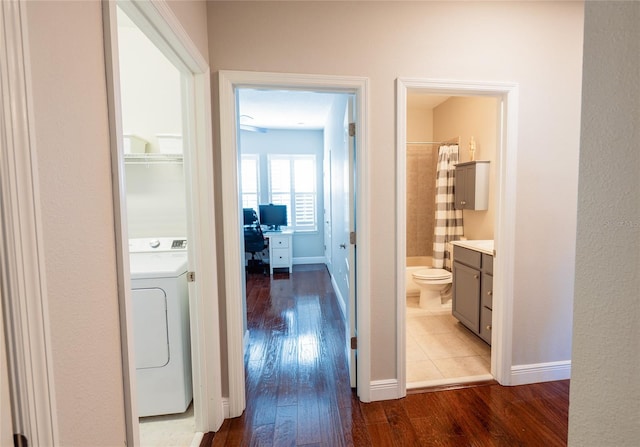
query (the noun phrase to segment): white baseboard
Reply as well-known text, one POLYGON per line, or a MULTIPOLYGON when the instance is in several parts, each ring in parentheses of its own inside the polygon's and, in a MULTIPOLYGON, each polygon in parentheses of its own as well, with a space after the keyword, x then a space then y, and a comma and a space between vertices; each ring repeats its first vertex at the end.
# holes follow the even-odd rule
POLYGON ((400 393, 398 379, 386 379, 388 380, 371 381, 370 386, 370 395, 371 401, 377 401, 398 399, 403 397, 400 393))
POLYGON ((563 361, 524 365, 516 365, 511 367, 510 385, 520 385, 544 382, 569 379, 571 375, 571 360, 563 361))
POLYGON ((222 403, 224 419, 229 419, 230 417, 230 411, 229 398, 227 397, 223 397, 222 399, 222 403))
POLYGON ((323 256, 317 256, 315 257, 297 257, 293 258, 293 264, 295 265, 308 264, 325 264, 327 259, 323 256))
POLYGON ((334 274, 330 274, 332 286, 337 298, 341 311, 343 319, 344 320, 346 321, 347 317, 346 312, 346 303, 343 296, 341 294, 337 284, 333 275, 334 274))
POLYGON ((190 447, 199 447, 204 436, 204 433, 202 432, 196 432, 190 444, 190 447))

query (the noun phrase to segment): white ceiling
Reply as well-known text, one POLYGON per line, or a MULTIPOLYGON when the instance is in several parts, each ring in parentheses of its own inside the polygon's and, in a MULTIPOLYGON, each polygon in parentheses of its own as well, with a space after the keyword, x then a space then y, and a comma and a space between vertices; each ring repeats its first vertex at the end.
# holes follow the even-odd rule
POLYGON ((338 94, 306 91, 259 89, 245 89, 238 89, 239 114, 241 127, 257 130, 264 129, 324 129, 333 102, 338 94))
MULTIPOLYGON (((339 94, 307 91, 242 88, 238 90, 239 115, 241 128, 246 130, 263 131, 267 129, 321 129, 325 127, 332 103, 339 94)), ((409 91, 407 97, 407 108, 432 109, 447 100, 450 96, 442 96, 424 93, 417 91, 409 91)))

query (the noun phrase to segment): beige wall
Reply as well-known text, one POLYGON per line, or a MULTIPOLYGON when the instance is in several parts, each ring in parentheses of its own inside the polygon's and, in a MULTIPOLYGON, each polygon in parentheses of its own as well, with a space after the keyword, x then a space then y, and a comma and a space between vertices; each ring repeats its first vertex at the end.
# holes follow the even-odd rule
POLYGON ((168 0, 166 1, 173 13, 181 24, 184 30, 195 46, 205 61, 209 62, 208 35, 207 30, 208 26, 207 19, 207 0, 168 0))
MULTIPOLYGON (((30 1, 26 4, 36 145, 46 269, 57 414, 61 446, 113 446, 125 444, 125 423, 118 309, 113 209, 101 1, 30 1)), ((180 2, 172 4, 188 33, 207 58, 206 18, 204 2, 180 2)))
POLYGON ((125 437, 123 389, 117 295, 113 205, 111 189, 109 143, 101 7, 100 2, 27 2, 27 13, 32 74, 34 116, 47 282, 51 327, 52 351, 60 445, 69 446, 103 446, 124 445, 125 437))
POLYGON ((640 438, 640 381, 637 376, 640 366, 639 302, 640 272, 640 183, 637 176, 640 171, 640 155, 638 148, 640 121, 639 109, 640 37, 640 2, 587 2, 586 9, 581 141, 574 313, 574 338, 569 420, 569 446, 635 446, 640 438))
POLYGON ((496 200, 496 180, 497 120, 497 100, 493 98, 475 97, 453 97, 434 108, 434 139, 441 141, 460 136, 460 162, 470 161, 469 144, 472 136, 476 143, 475 160, 490 160, 489 199, 487 211, 479 211, 465 210, 463 214, 464 235, 467 239, 474 240, 494 239, 494 235, 496 200))
POLYGON ((213 72, 221 69, 365 76, 370 79, 369 142, 372 205, 368 207, 371 225, 371 290, 372 360, 372 380, 396 378, 396 323, 390 316, 396 315, 395 241, 395 215, 388 210, 395 208, 395 81, 399 76, 444 79, 517 82, 519 86, 518 160, 516 197, 517 205, 514 271, 513 342, 513 364, 531 365, 571 359, 571 325, 574 261, 583 17, 583 5, 579 2, 215 2, 208 3, 210 64, 213 72))

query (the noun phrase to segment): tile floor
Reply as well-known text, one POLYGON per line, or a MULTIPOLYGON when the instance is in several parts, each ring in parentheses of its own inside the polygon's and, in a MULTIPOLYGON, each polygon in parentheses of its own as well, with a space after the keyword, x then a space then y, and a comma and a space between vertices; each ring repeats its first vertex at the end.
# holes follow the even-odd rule
POLYGON ((191 404, 185 413, 179 414, 148 417, 139 419, 140 438, 140 447, 188 447, 193 445, 198 446, 199 440, 194 439, 195 429, 195 422, 193 408, 191 404), (191 443, 196 440, 195 444, 191 443))
POLYGON ((446 311, 432 312, 421 309, 418 305, 418 297, 407 297, 406 333, 406 374, 407 388, 414 388, 469 381, 490 379, 491 347, 474 335, 453 317, 450 310, 446 311))

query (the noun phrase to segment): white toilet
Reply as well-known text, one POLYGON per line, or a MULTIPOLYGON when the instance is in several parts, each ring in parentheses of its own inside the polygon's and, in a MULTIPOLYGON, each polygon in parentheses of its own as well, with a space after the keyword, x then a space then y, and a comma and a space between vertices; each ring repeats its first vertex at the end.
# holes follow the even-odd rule
POLYGON ((446 310, 451 308, 451 299, 452 273, 444 269, 428 268, 423 268, 412 273, 413 280, 418 286, 420 290, 419 307, 428 310, 446 310))

